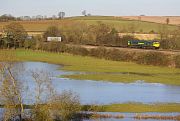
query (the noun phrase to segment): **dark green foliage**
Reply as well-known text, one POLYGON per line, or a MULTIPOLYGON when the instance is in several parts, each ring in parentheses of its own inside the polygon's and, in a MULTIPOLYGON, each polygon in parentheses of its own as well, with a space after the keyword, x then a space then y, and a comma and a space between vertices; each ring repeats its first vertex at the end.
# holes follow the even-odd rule
POLYGON ((24 43, 24 48, 27 49, 35 49, 36 42, 35 38, 31 38, 33 39, 28 40, 30 39, 26 39, 24 43))

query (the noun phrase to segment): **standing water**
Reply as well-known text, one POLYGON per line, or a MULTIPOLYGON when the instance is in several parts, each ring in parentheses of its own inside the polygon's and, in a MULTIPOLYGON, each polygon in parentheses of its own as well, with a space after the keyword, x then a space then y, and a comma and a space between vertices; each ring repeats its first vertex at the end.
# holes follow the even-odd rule
MULTIPOLYGON (((147 83, 143 83, 141 82, 125 84, 123 83, 115 83, 103 81, 81 80, 77 80, 65 78, 58 78, 58 76, 67 74, 78 73, 76 72, 68 72, 61 70, 62 66, 51 64, 39 62, 22 62, 24 70, 19 78, 27 83, 32 92, 34 85, 34 81, 32 81, 32 77, 31 77, 29 72, 34 71, 40 71, 42 70, 50 73, 54 87, 57 91, 57 92, 61 92, 64 90, 70 90, 76 93, 80 96, 81 102, 83 104, 103 104, 120 103, 130 102, 151 103, 180 103, 180 86, 170 86, 161 84, 151 83, 152 84, 147 83)), ((17 63, 16 65, 17 67, 21 64, 17 63)))

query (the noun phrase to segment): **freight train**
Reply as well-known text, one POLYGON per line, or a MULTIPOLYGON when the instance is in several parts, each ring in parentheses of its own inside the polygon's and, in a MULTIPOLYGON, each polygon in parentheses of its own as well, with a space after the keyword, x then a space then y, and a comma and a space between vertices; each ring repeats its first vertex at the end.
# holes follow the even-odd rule
POLYGON ((133 48, 137 48, 152 49, 159 49, 160 47, 160 42, 159 42, 155 40, 148 40, 150 41, 146 40, 132 40, 128 41, 128 47, 133 48))

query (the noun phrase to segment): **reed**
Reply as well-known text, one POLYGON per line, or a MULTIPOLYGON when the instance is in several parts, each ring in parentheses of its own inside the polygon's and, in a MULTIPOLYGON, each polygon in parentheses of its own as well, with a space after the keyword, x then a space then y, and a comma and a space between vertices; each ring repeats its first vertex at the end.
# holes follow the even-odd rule
POLYGON ((147 119, 145 120, 149 119, 160 120, 179 120, 180 118, 179 114, 178 116, 171 116, 157 115, 147 115, 137 114, 132 118, 140 120, 147 119))

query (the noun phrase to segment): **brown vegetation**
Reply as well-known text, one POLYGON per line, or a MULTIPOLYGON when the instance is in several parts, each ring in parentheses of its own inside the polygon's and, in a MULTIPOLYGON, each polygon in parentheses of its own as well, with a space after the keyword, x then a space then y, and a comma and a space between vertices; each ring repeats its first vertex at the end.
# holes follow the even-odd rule
POLYGON ((155 115, 144 115, 138 114, 132 118, 140 120, 147 119, 145 120, 149 119, 160 120, 179 120, 180 118, 180 116, 169 116, 155 115))

